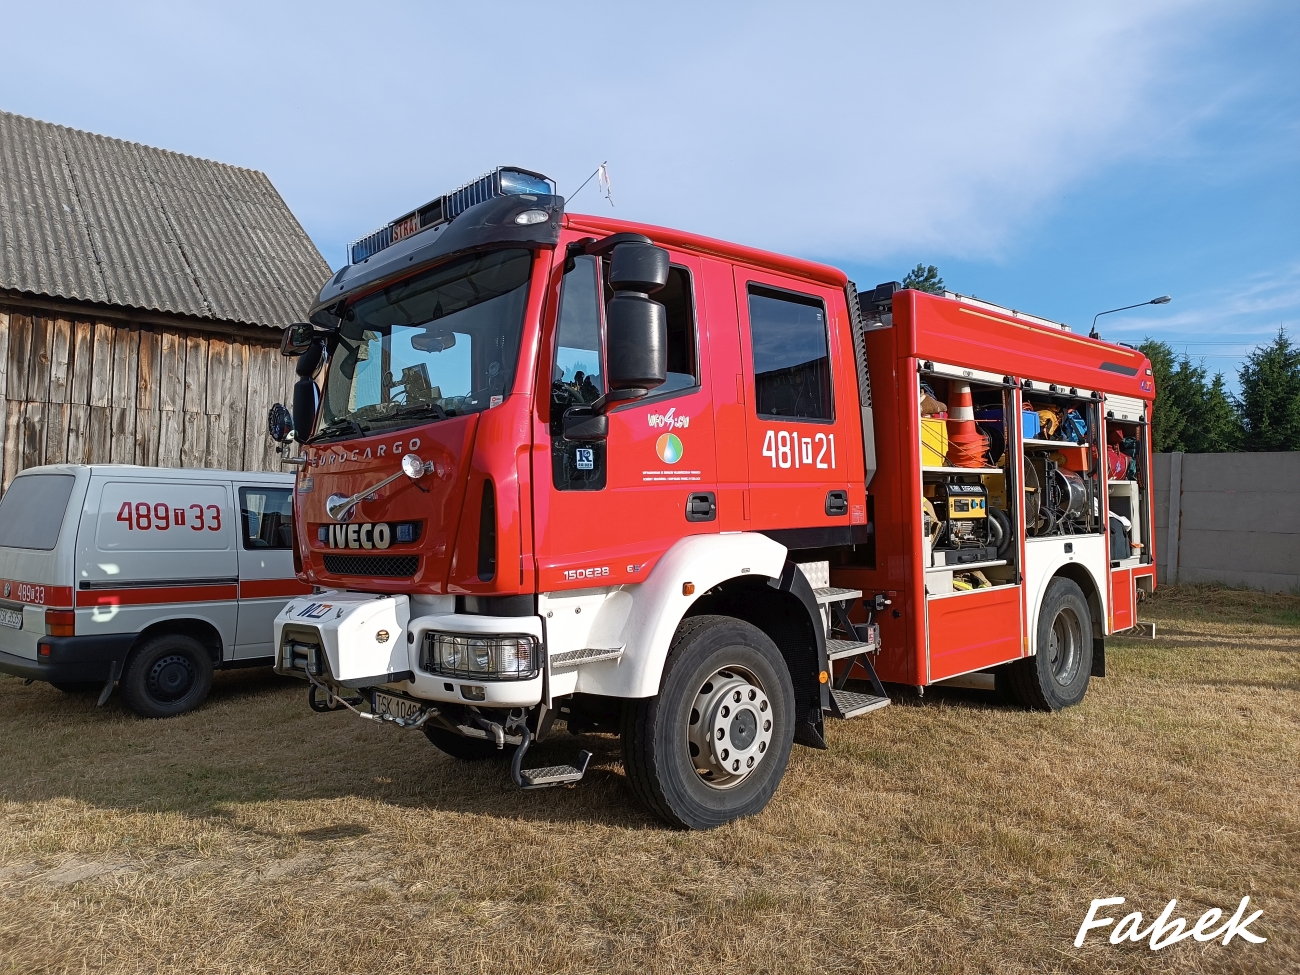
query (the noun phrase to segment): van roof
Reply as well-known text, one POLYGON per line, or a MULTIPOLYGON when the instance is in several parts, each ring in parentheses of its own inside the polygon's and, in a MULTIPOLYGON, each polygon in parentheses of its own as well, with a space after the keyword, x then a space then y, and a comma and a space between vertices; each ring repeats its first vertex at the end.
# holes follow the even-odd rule
POLYGON ((188 469, 151 467, 142 465, 104 464, 83 465, 79 464, 62 464, 33 467, 20 472, 17 476, 41 473, 76 473, 80 471, 89 471, 91 475, 104 474, 147 476, 153 479, 166 480, 184 479, 189 480, 268 480, 292 483, 295 475, 290 472, 251 472, 214 469, 188 469))

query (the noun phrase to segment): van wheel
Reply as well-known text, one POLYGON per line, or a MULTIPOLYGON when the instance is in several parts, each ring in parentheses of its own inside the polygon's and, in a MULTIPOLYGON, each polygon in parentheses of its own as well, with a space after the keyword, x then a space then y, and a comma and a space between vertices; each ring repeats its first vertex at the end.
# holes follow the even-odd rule
POLYGON ((786 663, 772 640, 751 624, 728 617, 700 616, 684 620, 671 643, 659 695, 626 703, 622 735, 625 769, 635 794, 647 808, 670 824, 689 829, 708 829, 762 811, 774 793, 786 769, 793 741, 794 692, 786 663))
POLYGON ((131 710, 142 717, 159 718, 177 715, 194 709, 205 700, 212 686, 213 664, 207 648, 191 637, 180 634, 164 634, 151 639, 135 649, 129 657, 119 685, 124 701, 131 710))
POLYGON ((1091 615, 1086 598, 1077 584, 1068 578, 1056 577, 1049 583, 1041 605, 1037 636, 1037 653, 1007 665, 996 674, 996 680, 1000 690, 1018 704, 1032 710, 1054 711, 1080 703, 1088 688, 1092 666, 1093 638, 1091 615))
POLYGON ((500 750, 496 746, 495 741, 468 737, 440 727, 431 727, 426 724, 421 728, 428 740, 440 750, 459 761, 474 762, 503 758, 508 760, 512 758, 516 747, 508 744, 500 750))
POLYGON ((57 682, 50 682, 52 686, 64 693, 70 695, 87 694, 100 691, 103 687, 103 682, 70 682, 61 681, 57 682))

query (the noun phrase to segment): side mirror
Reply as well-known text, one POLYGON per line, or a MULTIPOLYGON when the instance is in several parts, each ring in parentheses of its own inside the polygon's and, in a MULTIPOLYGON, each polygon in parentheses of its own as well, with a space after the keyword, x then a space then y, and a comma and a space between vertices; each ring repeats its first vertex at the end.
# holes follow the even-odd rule
POLYGON ((288 409, 281 403, 276 402, 269 410, 267 424, 269 437, 275 442, 283 444, 287 442, 293 429, 293 419, 288 409))
POLYGON ((576 441, 601 441, 607 439, 609 427, 608 415, 602 413, 582 412, 572 409, 563 416, 563 435, 565 439, 576 441))
POLYGON ((314 327, 308 323, 296 323, 288 326, 283 332, 281 346, 281 354, 286 357, 300 355, 311 347, 316 338, 314 327))
POLYGON ((661 289, 667 282, 670 259, 667 251, 648 243, 626 242, 615 247, 611 259, 609 279, 615 294, 607 306, 607 381, 611 392, 630 392, 634 395, 643 395, 666 382, 667 318, 665 306, 649 298, 650 293, 661 289))
POLYGON ((324 352, 323 343, 314 338, 299 356, 294 369, 298 377, 293 387, 292 418, 295 438, 301 443, 310 437, 314 428, 318 397, 318 391, 312 378, 323 357, 324 352))
POLYGON ((615 247, 610 258, 609 282, 612 290, 637 292, 648 294, 662 289, 667 283, 670 265, 670 255, 666 250, 649 243, 633 242, 624 242, 615 247))

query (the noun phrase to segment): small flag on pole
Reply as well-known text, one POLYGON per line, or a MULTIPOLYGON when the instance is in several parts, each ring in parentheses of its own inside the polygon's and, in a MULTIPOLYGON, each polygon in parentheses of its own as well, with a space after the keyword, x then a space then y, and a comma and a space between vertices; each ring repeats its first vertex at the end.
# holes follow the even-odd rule
POLYGON ((611 206, 615 206, 612 196, 612 188, 606 162, 602 163, 598 169, 597 183, 604 197, 610 202, 611 206))

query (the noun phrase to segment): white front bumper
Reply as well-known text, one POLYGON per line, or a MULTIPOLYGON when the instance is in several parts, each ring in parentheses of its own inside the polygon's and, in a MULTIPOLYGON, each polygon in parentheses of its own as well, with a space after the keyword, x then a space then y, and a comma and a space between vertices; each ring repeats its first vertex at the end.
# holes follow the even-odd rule
POLYGON ((331 591, 293 600, 285 606, 275 620, 276 669, 283 673, 296 674, 286 663, 286 639, 293 640, 293 630, 315 629, 326 656, 332 678, 353 687, 390 685, 415 698, 488 707, 530 707, 542 701, 545 671, 528 680, 495 680, 484 678, 446 676, 421 670, 420 652, 426 632, 491 635, 530 635, 542 646, 541 659, 546 659, 542 622, 539 616, 497 617, 462 614, 433 614, 410 619, 409 597, 331 591), (292 627, 287 639, 285 627, 292 627))

